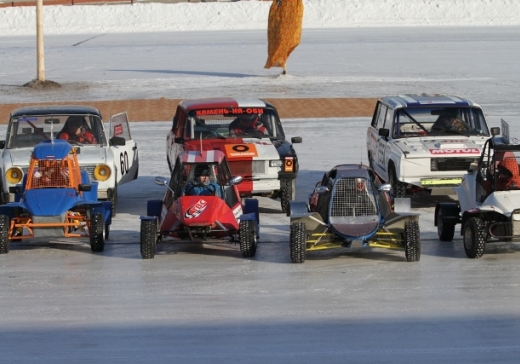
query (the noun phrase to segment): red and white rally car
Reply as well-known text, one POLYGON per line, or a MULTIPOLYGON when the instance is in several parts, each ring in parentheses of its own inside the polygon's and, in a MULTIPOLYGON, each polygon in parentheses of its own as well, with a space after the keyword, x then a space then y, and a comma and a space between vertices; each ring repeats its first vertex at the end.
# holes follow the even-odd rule
POLYGON ((242 197, 261 196, 280 198, 282 211, 289 212, 289 202, 295 198, 295 181, 298 171, 298 159, 292 144, 302 142, 302 137, 292 137, 291 142, 287 142, 277 111, 273 105, 260 99, 235 99, 228 97, 188 100, 180 101, 173 119, 173 125, 167 137, 167 160, 171 172, 174 168, 177 157, 182 151, 219 150, 225 153, 233 176, 243 176, 243 182, 237 186, 242 197))

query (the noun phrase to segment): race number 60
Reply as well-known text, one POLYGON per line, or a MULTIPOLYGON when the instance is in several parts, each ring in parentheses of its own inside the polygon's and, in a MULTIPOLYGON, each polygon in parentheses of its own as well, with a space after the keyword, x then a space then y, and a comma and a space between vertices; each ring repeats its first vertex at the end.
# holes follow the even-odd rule
POLYGON ((126 151, 121 153, 120 154, 120 160, 121 174, 122 176, 128 173, 129 166, 128 155, 126 151))

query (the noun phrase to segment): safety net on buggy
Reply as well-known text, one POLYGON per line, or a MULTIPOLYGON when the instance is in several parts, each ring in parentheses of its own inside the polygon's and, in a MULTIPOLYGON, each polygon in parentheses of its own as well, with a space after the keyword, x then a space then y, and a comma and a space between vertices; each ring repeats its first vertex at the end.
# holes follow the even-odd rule
POLYGON ((364 178, 356 178, 350 177, 337 180, 332 190, 331 194, 329 219, 330 223, 339 233, 352 237, 359 237, 367 235, 371 233, 378 227, 379 221, 379 216, 376 201, 376 195, 374 190, 370 181, 364 178))

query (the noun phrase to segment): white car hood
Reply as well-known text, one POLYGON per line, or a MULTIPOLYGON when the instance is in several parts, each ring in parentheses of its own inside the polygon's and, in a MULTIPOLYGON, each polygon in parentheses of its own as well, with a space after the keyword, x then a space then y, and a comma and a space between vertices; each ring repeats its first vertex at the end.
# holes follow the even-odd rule
MULTIPOLYGON (((79 164, 81 165, 105 163, 107 158, 106 155, 106 148, 99 146, 85 146, 80 148, 79 152, 77 155, 79 164)), ((10 155, 11 162, 13 166, 25 167, 29 165, 31 154, 34 148, 26 148, 8 149, 4 152, 10 155)))
POLYGON ((444 157, 473 157, 477 158, 481 155, 481 150, 486 140, 480 136, 472 139, 450 139, 434 137, 425 138, 412 138, 395 140, 395 145, 400 148, 407 158, 444 157))

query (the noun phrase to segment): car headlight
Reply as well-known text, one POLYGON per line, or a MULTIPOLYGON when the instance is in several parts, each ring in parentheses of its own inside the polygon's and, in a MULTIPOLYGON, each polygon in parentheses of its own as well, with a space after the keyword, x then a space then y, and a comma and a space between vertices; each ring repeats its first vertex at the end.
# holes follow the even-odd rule
POLYGON ((111 175, 111 170, 109 166, 105 164, 100 164, 95 167, 93 175, 96 180, 101 181, 106 181, 111 175))
POLYGON ((272 167, 281 167, 282 165, 282 161, 280 160, 272 160, 269 162, 269 166, 272 167))
POLYGON ((12 167, 6 171, 6 178, 10 183, 15 184, 19 183, 23 178, 24 172, 23 174, 23 170, 19 167, 12 167))

